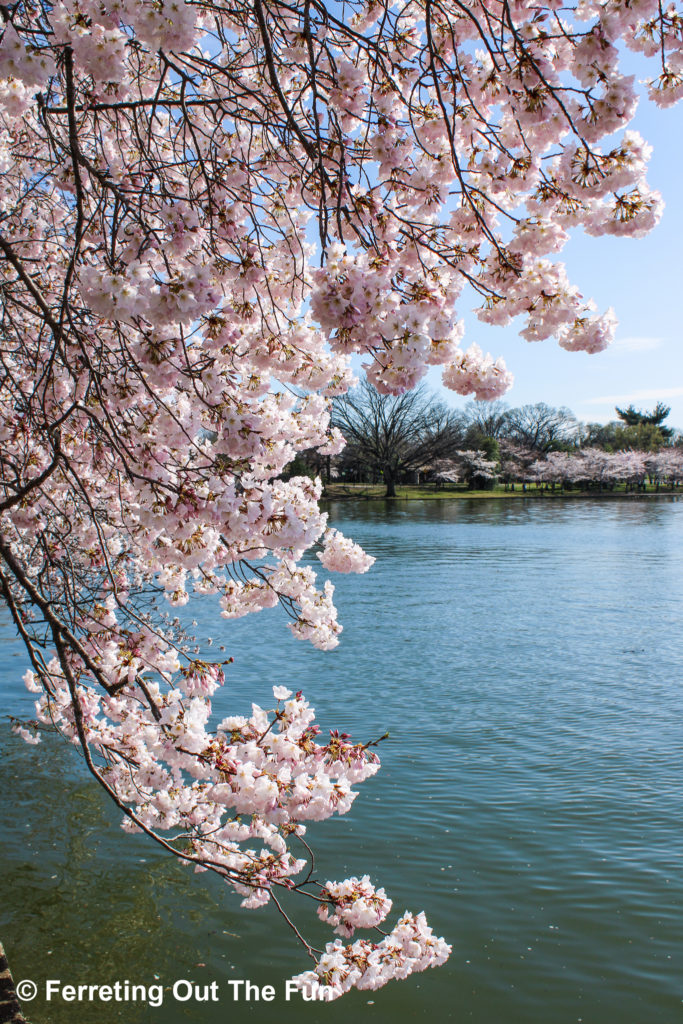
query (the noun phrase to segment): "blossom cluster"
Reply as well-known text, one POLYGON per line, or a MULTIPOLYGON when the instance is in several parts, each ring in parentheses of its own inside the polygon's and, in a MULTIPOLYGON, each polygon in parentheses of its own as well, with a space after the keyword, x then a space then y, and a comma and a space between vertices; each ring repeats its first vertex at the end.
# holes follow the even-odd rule
POLYGON ((350 572, 361 573, 367 572, 375 561, 374 557, 367 555, 360 546, 346 538, 337 529, 328 529, 324 536, 324 550, 318 553, 318 557, 325 568, 329 570, 346 573, 350 572))
POLYGON ((392 901, 386 897, 384 889, 376 889, 367 875, 360 879, 353 877, 340 882, 327 881, 320 897, 326 901, 318 907, 318 917, 334 927, 335 932, 347 938, 352 936, 357 927, 366 928, 376 928, 386 917, 392 908, 392 901))
MULTIPOLYGON (((279 685, 272 689, 278 706, 271 714, 254 704, 250 717, 235 715, 224 718, 211 733, 207 729, 211 706, 208 698, 224 680, 221 667, 197 660, 181 673, 178 688, 162 691, 153 681, 144 686, 149 705, 142 704, 137 687, 126 683, 113 697, 79 685, 74 695, 56 658, 47 665, 51 686, 50 693, 43 692, 32 670, 24 676, 28 690, 42 693, 36 703, 36 724, 51 725, 74 743, 84 743, 101 762, 101 775, 119 803, 129 810, 123 826, 128 832, 173 833, 186 844, 182 857, 199 871, 216 870, 242 897, 242 907, 255 908, 269 903, 277 886, 296 888, 296 878, 308 864, 306 858, 292 856, 288 839, 304 839, 308 820, 322 820, 349 810, 357 794, 354 787, 379 771, 379 757, 365 745, 350 743, 350 737, 333 732, 326 743, 318 743, 314 712, 302 695, 279 685)), ((406 917, 392 935, 401 942, 363 940, 362 949, 370 962, 363 975, 365 987, 376 987, 390 979, 443 962, 449 949, 441 939, 435 940, 420 916, 413 942, 406 941, 406 917), (369 983, 376 966, 381 964, 383 981, 369 983)), ((391 900, 366 877, 325 883, 318 915, 347 937, 357 928, 374 929, 391 911, 391 900)), ((17 731, 29 742, 39 741, 34 731, 18 726, 17 731)), ((355 966, 338 994, 357 983, 355 966)), ((323 955, 321 972, 330 972, 323 955)))
POLYGON ((302 989, 321 990, 329 1000, 337 998, 354 987, 364 991, 381 988, 391 980, 404 979, 410 975, 443 964, 450 954, 451 948, 444 940, 434 936, 423 913, 416 915, 405 913, 391 932, 377 944, 361 939, 345 947, 340 939, 328 944, 315 969, 301 974, 294 979, 302 989))

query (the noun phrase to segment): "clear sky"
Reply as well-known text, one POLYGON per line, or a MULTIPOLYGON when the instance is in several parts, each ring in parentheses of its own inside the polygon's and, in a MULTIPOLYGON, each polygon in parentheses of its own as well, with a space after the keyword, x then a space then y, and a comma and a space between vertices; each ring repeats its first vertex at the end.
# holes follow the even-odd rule
MULTIPOLYGON (((525 323, 520 317, 505 329, 481 324, 467 308, 467 301, 459 308, 466 325, 465 347, 476 341, 484 351, 503 356, 516 381, 504 399, 512 406, 541 401, 557 406, 566 405, 583 421, 605 422, 615 418, 614 406, 633 404, 638 408, 652 408, 659 398, 672 407, 668 423, 683 430, 683 102, 669 110, 658 110, 643 97, 630 128, 638 130, 653 147, 648 182, 662 193, 666 205, 660 224, 645 239, 593 238, 577 232, 558 258, 566 263, 570 279, 586 298, 594 298, 600 312, 612 305, 619 321, 615 344, 605 352, 594 355, 563 351, 553 339, 531 344, 517 336, 525 323)), ((440 386, 438 371, 431 372, 428 380, 451 405, 459 408, 466 400, 440 386)))

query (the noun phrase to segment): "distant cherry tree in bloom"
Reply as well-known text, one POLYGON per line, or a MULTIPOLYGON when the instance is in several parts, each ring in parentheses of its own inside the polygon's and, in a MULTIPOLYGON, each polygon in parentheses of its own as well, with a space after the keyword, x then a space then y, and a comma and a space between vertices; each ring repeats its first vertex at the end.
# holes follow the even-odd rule
POLYGON ((643 487, 648 480, 653 485, 668 485, 675 488, 683 478, 683 450, 677 447, 666 448, 655 453, 636 450, 609 452, 593 447, 588 447, 575 452, 551 452, 544 459, 536 460, 520 473, 520 478, 540 483, 563 484, 596 484, 601 487, 622 482, 628 485, 643 487))
POLYGON ((352 940, 354 928, 379 928, 392 904, 367 878, 312 884, 304 823, 348 811, 359 783, 378 770, 374 747, 335 734, 321 743, 306 699, 278 685, 272 709, 211 723, 211 697, 223 681, 223 665, 202 660, 156 598, 178 607, 195 595, 212 595, 228 619, 282 604, 295 635, 327 650, 339 641, 332 586, 299 559, 318 543, 324 570, 364 572, 373 560, 328 525, 318 506, 320 483, 280 475, 300 449, 335 454, 343 441, 329 425, 329 402, 351 386, 350 354, 364 353, 369 378, 381 392, 401 393, 437 364, 453 390, 491 400, 512 382, 504 363, 463 342, 455 305, 465 284, 478 295, 480 320, 501 325, 522 314, 526 340, 555 337, 566 350, 599 351, 611 340, 615 318, 586 304, 555 258, 574 226, 593 234, 642 235, 657 222, 662 204, 645 180, 648 145, 627 126, 637 106, 633 79, 619 71, 623 46, 652 58, 650 97, 664 107, 683 95, 683 22, 674 4, 638 1, 420 0, 406 4, 238 1, 229 6, 201 0, 21 0, 0 6, 0 256, 2 260, 0 587, 32 662, 25 682, 37 695, 37 717, 79 746, 88 768, 124 813, 127 829, 143 831, 171 853, 222 876, 252 906, 278 900, 283 888, 311 895, 339 936, 323 950, 314 950, 297 930, 313 961, 300 984, 324 981, 333 997, 354 987, 373 988, 444 961, 450 950, 420 915, 405 914, 389 932, 352 940))

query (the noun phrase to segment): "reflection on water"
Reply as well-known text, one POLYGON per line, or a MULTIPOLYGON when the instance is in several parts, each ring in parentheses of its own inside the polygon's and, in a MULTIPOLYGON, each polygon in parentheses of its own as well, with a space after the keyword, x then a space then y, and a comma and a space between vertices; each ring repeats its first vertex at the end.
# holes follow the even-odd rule
MULTIPOLYGON (((683 889, 681 769, 683 765, 683 637, 680 620, 683 592, 683 503, 673 501, 339 502, 329 507, 332 522, 379 557, 368 576, 335 578, 336 598, 345 631, 337 651, 322 654, 292 639, 274 612, 226 624, 207 601, 199 632, 224 639, 235 661, 215 711, 248 711, 250 699, 266 704, 273 683, 300 686, 317 708, 321 724, 371 739, 389 729, 380 775, 366 784, 348 817, 312 828, 325 879, 368 871, 391 891, 397 910, 425 908, 436 930, 455 944, 449 966, 375 993, 357 993, 329 1007, 284 1002, 284 980, 306 964, 271 911, 240 912, 237 899, 216 881, 168 861, 142 839, 122 835, 115 815, 63 747, 51 742, 30 749, 1 730, 3 900, 0 927, 16 976, 75 982, 217 980, 225 997, 219 1005, 164 1003, 163 1011, 130 1004, 71 1007, 33 1003, 35 1024, 166 1021, 223 1022, 233 1014, 259 1021, 340 1023, 353 1011, 369 1021, 456 1019, 485 1024, 606 1024, 671 1024, 682 1011, 683 889), (240 976, 277 986, 274 1004, 232 1004, 226 982, 240 976)), ((21 685, 22 648, 4 640, 3 685, 6 712, 30 714, 30 698, 21 685)))

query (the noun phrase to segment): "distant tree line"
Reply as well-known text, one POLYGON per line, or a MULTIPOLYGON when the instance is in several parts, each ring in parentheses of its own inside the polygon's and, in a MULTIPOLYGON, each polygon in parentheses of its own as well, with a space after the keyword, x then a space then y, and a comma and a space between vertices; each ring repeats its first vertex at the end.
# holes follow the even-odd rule
POLYGON ((652 411, 616 407, 616 419, 606 424, 581 423, 567 407, 554 407, 542 402, 512 408, 502 401, 469 403, 460 411, 445 406, 424 384, 400 396, 380 394, 366 378, 355 389, 334 400, 333 423, 344 436, 347 445, 339 455, 326 457, 314 452, 300 454, 288 468, 288 476, 304 473, 351 484, 384 484, 386 497, 396 495, 396 485, 433 483, 435 487, 457 485, 486 490, 498 482, 513 488, 516 484, 607 489, 620 482, 635 489, 650 484, 676 486, 683 476, 683 435, 664 423, 671 409, 659 401, 652 411))

